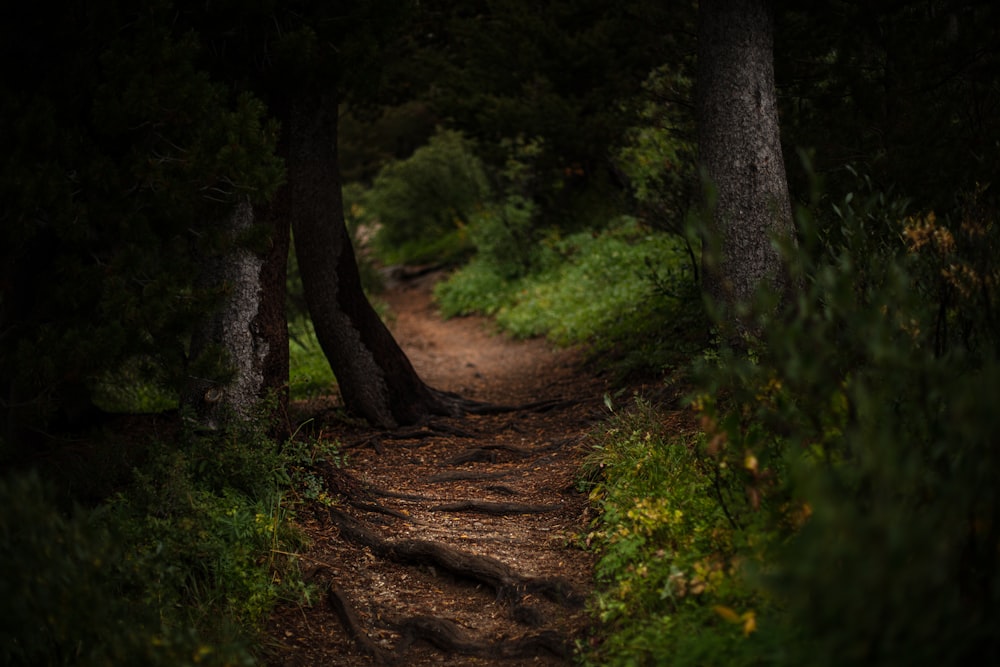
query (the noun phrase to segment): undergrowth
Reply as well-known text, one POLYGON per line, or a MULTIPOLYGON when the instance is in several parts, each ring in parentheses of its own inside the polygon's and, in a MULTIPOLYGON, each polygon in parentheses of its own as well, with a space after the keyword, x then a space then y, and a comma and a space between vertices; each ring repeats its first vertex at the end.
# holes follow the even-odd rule
POLYGON ((319 343, 311 322, 306 316, 289 324, 289 399, 294 400, 308 399, 331 394, 336 390, 336 381, 328 361, 319 343))
POLYGON ((600 630, 582 653, 586 665, 751 665, 763 650, 766 640, 756 631, 759 617, 770 613, 771 602, 757 591, 748 577, 748 564, 761 558, 746 526, 737 522, 717 494, 734 492, 705 457, 702 436, 693 429, 678 429, 678 421, 639 397, 632 405, 620 407, 591 437, 592 452, 582 472, 598 515, 584 541, 600 555, 595 570, 599 589, 590 606, 600 630))
POLYGON ((515 280, 493 263, 479 256, 436 287, 435 295, 443 314, 448 317, 477 313, 493 315, 500 329, 516 337, 544 336, 560 345, 584 345, 595 361, 603 361, 623 372, 635 370, 660 370, 698 346, 699 332, 706 330, 686 245, 681 237, 651 230, 634 219, 625 216, 601 232, 582 232, 562 238, 550 238, 543 244, 536 270, 515 280))
POLYGON ((300 497, 321 493, 309 470, 318 457, 339 461, 335 448, 294 440, 281 447, 265 435, 264 425, 256 420, 220 432, 204 433, 186 429, 171 439, 151 439, 135 457, 130 480, 90 507, 72 503, 36 473, 10 474, 0 480, 0 566, 5 574, 0 580, 0 663, 7 665, 258 665, 260 632, 271 609, 280 599, 308 603, 312 593, 300 577, 295 553, 304 542, 291 520, 300 497))
POLYGON ((598 576, 601 587, 593 605, 598 631, 581 653, 588 664, 629 665, 763 664, 772 665, 990 665, 1000 660, 997 626, 1000 597, 1000 499, 995 482, 1000 466, 996 445, 1000 430, 994 395, 1000 380, 996 253, 998 246, 995 202, 984 187, 967 194, 950 216, 907 212, 905 203, 859 176, 857 189, 832 204, 798 212, 799 246, 785 249, 787 270, 801 290, 792 304, 781 310, 764 294, 756 310, 759 335, 732 349, 722 342, 697 357, 691 403, 700 433, 675 433, 671 413, 641 403, 616 413, 596 436, 586 475, 600 514, 587 538, 599 554, 598 576))

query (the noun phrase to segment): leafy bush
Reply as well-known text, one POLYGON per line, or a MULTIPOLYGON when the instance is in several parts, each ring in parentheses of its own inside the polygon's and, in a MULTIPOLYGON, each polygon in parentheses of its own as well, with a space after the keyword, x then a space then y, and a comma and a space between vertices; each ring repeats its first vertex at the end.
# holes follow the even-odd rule
POLYGON ((1000 470, 1000 417, 993 406, 1000 375, 995 255, 999 244, 995 205, 981 187, 965 197, 953 215, 907 214, 905 203, 858 176, 858 189, 829 207, 830 214, 799 211, 799 247, 785 249, 789 272, 802 290, 786 309, 760 308, 760 338, 735 351, 723 347, 705 353, 695 375, 699 388, 693 401, 703 437, 665 437, 666 416, 642 406, 615 416, 597 439, 590 472, 601 471, 592 496, 602 513, 590 537, 602 556, 597 570, 603 587, 594 607, 601 626, 586 657, 596 664, 955 665, 1000 659, 996 630, 1000 597, 1000 497, 994 481, 1000 470), (724 563, 701 593, 678 601, 663 593, 677 572, 690 584, 690 567, 713 552, 724 563))
POLYGON ((272 606, 280 598, 306 599, 309 592, 299 579, 293 553, 302 542, 289 520, 293 506, 285 489, 305 484, 300 444, 281 449, 264 435, 261 423, 251 422, 216 433, 182 432, 174 442, 154 444, 145 463, 133 473, 133 481, 95 509, 62 513, 36 476, 12 476, 0 482, 0 565, 7 574, 0 584, 0 662, 11 665, 114 664, 176 665, 254 665, 256 636, 272 606))
POLYGON ((639 398, 631 408, 616 412, 592 438, 593 450, 583 472, 592 482, 590 496, 600 513, 586 539, 599 555, 596 571, 599 588, 592 609, 600 624, 598 633, 584 656, 589 665, 657 665, 667 663, 675 665, 754 664, 767 645, 756 631, 759 616, 768 610, 768 601, 757 594, 744 577, 743 562, 756 555, 747 546, 746 533, 738 527, 716 496, 721 482, 703 459, 696 434, 674 431, 684 420, 660 412, 639 398))
POLYGON ((533 237, 533 225, 535 206, 532 201, 519 195, 510 195, 503 202, 491 205, 478 212, 471 221, 469 237, 476 249, 476 260, 487 267, 501 279, 509 281, 522 277, 530 272, 537 260, 538 250, 533 237))
POLYGON ((683 66, 671 65, 658 68, 651 72, 643 86, 643 92, 635 102, 638 124, 625 133, 623 145, 614 154, 614 164, 627 182, 644 221, 661 229, 684 236, 684 221, 692 202, 697 200, 700 184, 696 167, 695 126, 691 105, 683 102, 693 99, 692 80, 685 75, 683 66))
POLYGON ((481 162, 474 154, 471 143, 458 132, 440 129, 426 145, 418 149, 407 159, 388 164, 381 170, 364 198, 359 214, 363 215, 367 224, 375 229, 374 248, 386 263, 416 263, 440 259, 463 253, 468 247, 466 228, 474 215, 490 197, 490 188, 481 162))
POLYGON ((1000 435, 1000 418, 991 406, 1000 374, 996 262, 989 260, 1000 248, 994 209, 978 191, 947 221, 929 212, 907 216, 901 203, 859 178, 859 188, 836 204, 833 215, 818 221, 803 211, 799 216, 801 248, 787 254, 790 270, 803 291, 789 310, 762 322, 762 339, 749 356, 724 353, 706 371, 705 396, 724 397, 706 402, 705 423, 717 469, 737 472, 746 491, 737 503, 747 517, 760 508, 770 509, 765 525, 774 537, 770 570, 758 581, 786 605, 784 650, 778 664, 954 665, 1000 658, 997 636, 1000 575, 997 532, 1000 498, 994 483, 1000 464, 995 443, 1000 435))
POLYGON ((542 248, 537 271, 514 282, 478 257, 437 287, 435 293, 444 315, 451 316, 478 312, 494 315, 500 328, 520 338, 543 335, 562 345, 586 344, 597 358, 604 358, 624 369, 659 369, 680 351, 690 353, 689 344, 705 327, 700 320, 701 311, 690 270, 687 248, 681 238, 652 231, 630 218, 621 218, 602 233, 582 232, 563 239, 549 239, 542 248))
POLYGON ((434 292, 435 298, 443 316, 452 317, 476 314, 493 315, 504 305, 513 302, 522 282, 505 278, 486 262, 474 257, 468 263, 450 275, 448 279, 435 285, 434 292))
POLYGON ((650 317, 652 308, 668 306, 672 297, 679 297, 690 283, 690 276, 685 273, 686 252, 674 238, 653 232, 629 218, 623 218, 599 236, 587 231, 552 244, 552 250, 563 261, 554 263, 556 280, 550 279, 551 273, 543 273, 537 281, 528 281, 520 298, 513 304, 496 313, 501 326, 517 336, 546 335, 557 343, 566 344, 588 342, 607 350, 603 338, 619 341, 637 330, 650 317))
POLYGON ((151 577, 170 577, 172 572, 147 569, 148 562, 135 562, 124 539, 109 527, 106 515, 78 510, 67 517, 58 511, 37 477, 0 480, 3 520, 0 524, 0 566, 6 572, 0 583, 0 662, 8 666, 141 664, 168 667, 179 665, 255 665, 248 643, 233 635, 208 637, 189 626, 168 621, 177 611, 137 593, 149 586, 151 577))
POLYGON ((5 80, 0 111, 5 158, 0 170, 0 195, 4 202, 4 224, 0 226, 0 264, 4 266, 3 335, 0 339, 0 374, 4 379, 3 420, 26 430, 48 430, 62 412, 72 415, 95 379, 104 379, 137 358, 156 362, 160 376, 183 381, 187 339, 219 295, 197 284, 201 260, 220 251, 221 224, 244 195, 260 203, 271 197, 283 181, 283 165, 275 153, 278 129, 261 100, 213 82, 206 71, 197 36, 179 27, 169 3, 155 3, 138 16, 120 7, 81 7, 78 15, 47 14, 45 30, 24 38, 49 53, 51 67, 37 73, 30 86, 5 80), (95 25, 95 30, 79 30, 81 24, 95 25))
POLYGON ((502 141, 500 147, 506 157, 505 164, 494 176, 496 196, 474 216, 470 224, 470 237, 476 249, 476 259, 505 281, 513 281, 537 270, 541 256, 536 218, 538 207, 534 198, 537 193, 539 176, 536 163, 543 152, 543 143, 539 140, 518 139, 502 141))

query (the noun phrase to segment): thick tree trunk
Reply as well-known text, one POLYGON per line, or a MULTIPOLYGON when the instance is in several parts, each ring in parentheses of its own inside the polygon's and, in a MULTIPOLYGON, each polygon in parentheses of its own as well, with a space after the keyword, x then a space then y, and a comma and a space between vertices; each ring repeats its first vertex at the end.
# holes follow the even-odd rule
POLYGON ((750 304, 757 289, 768 288, 783 298, 788 289, 779 254, 771 242, 774 237, 792 238, 793 232, 791 208, 781 149, 773 69, 773 20, 767 0, 703 0, 699 7, 698 58, 698 106, 700 159, 714 194, 712 224, 703 259, 705 286, 708 296, 724 309, 724 318, 735 325, 738 334, 753 330, 748 318, 737 309, 740 304, 750 304))
POLYGON ((334 96, 316 96, 295 99, 290 112, 288 175, 292 199, 292 232, 307 304, 318 339, 335 375, 346 407, 375 425, 388 428, 420 421, 431 414, 449 412, 447 403, 440 394, 425 385, 374 310, 363 292, 355 256, 344 221, 337 149, 337 101, 334 96))
MULTIPOLYGON (((263 379, 262 392, 274 392, 278 404, 274 406, 280 415, 286 414, 288 398, 289 361, 289 342, 286 304, 288 259, 290 250, 290 195, 287 185, 280 188, 272 201, 256 208, 258 222, 271 231, 270 241, 261 270, 261 300, 257 320, 257 331, 268 343, 269 349, 261 367, 263 379)), ((273 426, 280 432, 281 426, 276 418, 273 426)))
POLYGON ((239 237, 247 233, 254 224, 254 210, 248 201, 241 201, 228 220, 227 243, 233 245, 223 254, 205 259, 199 283, 206 288, 223 290, 222 303, 199 326, 192 339, 191 358, 222 354, 231 371, 225 379, 193 373, 182 398, 183 403, 193 408, 200 423, 209 428, 219 427, 226 417, 249 418, 270 388, 282 392, 287 385, 288 366, 287 333, 284 318, 284 277, 288 246, 287 225, 273 234, 269 251, 263 256, 239 244, 239 237))

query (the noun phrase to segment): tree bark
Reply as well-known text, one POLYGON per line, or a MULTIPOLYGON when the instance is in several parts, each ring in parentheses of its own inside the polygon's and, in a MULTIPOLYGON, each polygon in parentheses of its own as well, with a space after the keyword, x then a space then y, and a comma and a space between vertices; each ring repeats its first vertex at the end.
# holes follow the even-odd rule
POLYGON ((270 202, 256 208, 258 222, 271 231, 270 240, 261 271, 261 300, 257 320, 257 331, 268 342, 269 351, 262 363, 263 393, 272 392, 277 402, 274 407, 278 412, 273 421, 274 428, 280 433, 281 425, 289 426, 276 417, 285 415, 289 396, 288 385, 290 367, 286 301, 288 260, 291 242, 290 231, 290 196, 287 185, 282 185, 270 202))
POLYGON ((710 189, 711 222, 703 256, 704 287, 709 297, 722 308, 724 321, 735 324, 737 335, 753 332, 754 327, 739 307, 751 303, 758 288, 768 288, 784 299, 789 287, 781 267, 781 258, 772 241, 775 237, 793 238, 791 206, 781 149, 773 67, 773 19, 767 0, 703 0, 699 7, 698 50, 698 108, 700 157, 710 189))
POLYGON ((318 339, 336 377, 341 395, 348 410, 383 428, 416 423, 433 414, 451 414, 452 410, 443 395, 429 388, 418 376, 407 358, 370 304, 362 288, 356 260, 344 219, 337 149, 337 101, 335 95, 304 95, 293 101, 290 113, 288 174, 292 200, 292 230, 306 301, 318 339))
POLYGON ((285 400, 288 372, 288 346, 284 312, 285 275, 288 247, 288 227, 279 222, 279 216, 269 215, 271 207, 264 207, 265 217, 274 227, 268 252, 261 254, 240 244, 240 236, 246 234, 255 223, 254 210, 248 200, 240 201, 228 220, 226 232, 228 248, 220 255, 205 258, 202 273, 198 281, 201 286, 222 291, 222 303, 199 326, 193 335, 190 353, 191 358, 221 353, 232 371, 227 377, 221 378, 192 373, 181 401, 195 410, 198 421, 205 427, 217 428, 229 417, 244 419, 251 417, 268 391, 273 389, 279 391, 279 400, 285 400))

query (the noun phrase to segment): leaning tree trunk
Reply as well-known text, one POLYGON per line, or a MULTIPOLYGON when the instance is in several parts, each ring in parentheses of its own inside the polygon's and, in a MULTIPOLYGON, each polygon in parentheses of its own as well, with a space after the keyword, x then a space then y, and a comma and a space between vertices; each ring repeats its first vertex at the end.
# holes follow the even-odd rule
POLYGON ((388 428, 418 422, 430 415, 451 412, 443 395, 426 386, 368 301, 363 291, 353 248, 344 221, 337 149, 337 101, 333 95, 299 97, 291 106, 288 173, 292 199, 292 232, 307 305, 317 337, 336 377, 341 395, 348 410, 363 417, 375 425, 388 428))
POLYGON ((741 306, 750 305, 758 288, 770 289, 784 299, 789 286, 783 272, 780 255, 773 245, 774 237, 793 238, 791 207, 781 149, 773 67, 773 20, 767 0, 702 0, 699 6, 698 55, 698 107, 700 159, 715 195, 712 219, 703 257, 704 283, 707 294, 723 311, 724 322, 734 325, 736 336, 755 330, 741 306))
POLYGON ((216 309, 202 321, 192 336, 190 355, 193 363, 182 401, 193 409, 200 424, 215 429, 228 417, 243 419, 251 417, 268 391, 278 391, 279 402, 285 400, 288 372, 288 343, 284 309, 285 280, 288 246, 288 227, 279 214, 279 199, 261 208, 263 223, 272 226, 268 251, 261 255, 240 243, 240 236, 246 236, 255 223, 254 209, 247 200, 239 202, 227 221, 225 252, 205 258, 198 281, 200 287, 221 292, 221 301, 216 309))

